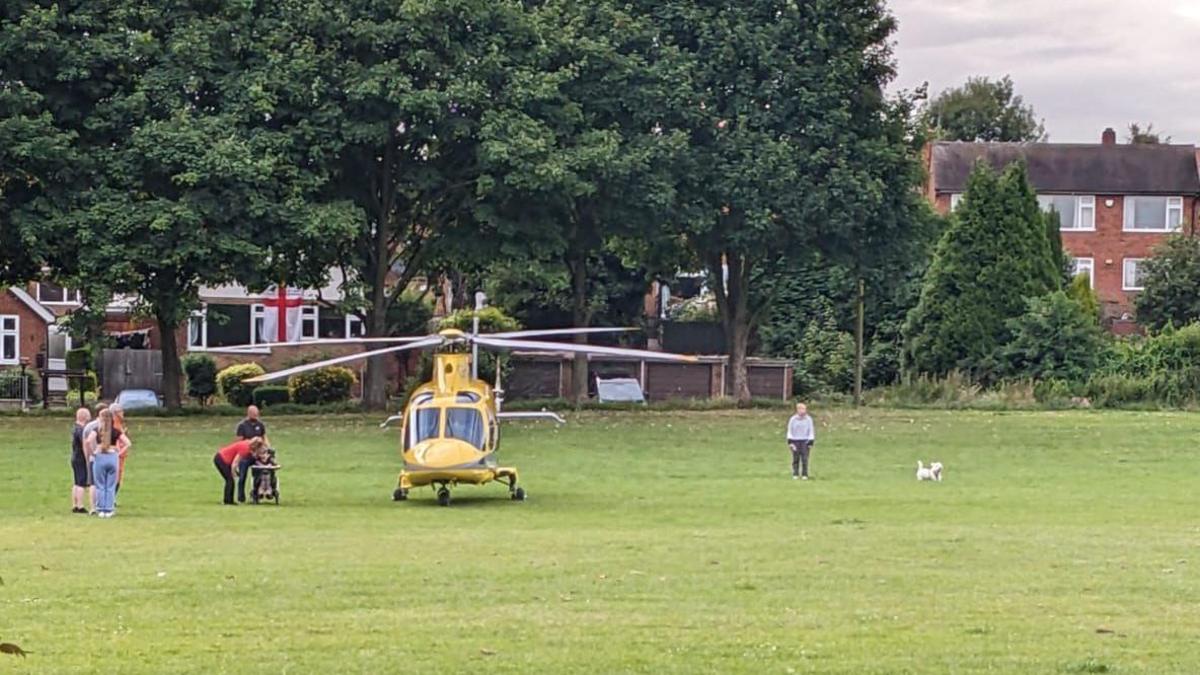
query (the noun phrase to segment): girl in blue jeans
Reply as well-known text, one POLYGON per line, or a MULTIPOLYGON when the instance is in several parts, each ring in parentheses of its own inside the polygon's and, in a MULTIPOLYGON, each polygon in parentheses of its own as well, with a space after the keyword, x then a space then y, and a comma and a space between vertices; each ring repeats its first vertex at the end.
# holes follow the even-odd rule
POLYGON ((99 517, 110 518, 114 515, 116 488, 119 472, 119 454, 128 448, 129 442, 124 433, 114 427, 112 412, 104 409, 99 416, 99 425, 93 433, 95 437, 94 441, 95 453, 93 457, 93 481, 96 491, 96 510, 99 517))

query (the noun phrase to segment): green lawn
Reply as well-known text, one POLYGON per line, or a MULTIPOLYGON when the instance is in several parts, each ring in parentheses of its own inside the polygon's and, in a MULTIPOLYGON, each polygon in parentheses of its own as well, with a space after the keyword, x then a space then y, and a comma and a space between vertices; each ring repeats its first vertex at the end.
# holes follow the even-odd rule
POLYGON ((500 486, 458 488, 451 508, 439 508, 427 489, 406 504, 389 501, 398 467, 394 432, 380 432, 373 417, 267 418, 282 461, 282 507, 223 507, 211 455, 232 433, 234 419, 132 419, 133 451, 115 520, 70 515, 67 421, 0 417, 0 641, 17 642, 32 653, 24 661, 0 654, 0 672, 384 673, 405 671, 906 673, 1033 672, 1200 673, 1200 523, 1195 495, 1200 416, 1162 413, 817 412, 820 438, 814 452, 814 482, 792 482, 782 435, 786 412, 577 413, 566 427, 526 423, 506 428, 501 456, 520 468, 530 501, 513 503, 500 486), (917 458, 946 463, 944 484, 917 483, 913 474, 917 458))

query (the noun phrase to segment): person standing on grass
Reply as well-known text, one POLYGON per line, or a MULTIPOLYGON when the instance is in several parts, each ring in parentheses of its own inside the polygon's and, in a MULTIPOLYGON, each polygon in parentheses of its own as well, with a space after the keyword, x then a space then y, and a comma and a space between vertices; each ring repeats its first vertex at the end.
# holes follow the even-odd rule
MULTIPOLYGON (((112 415, 114 427, 128 438, 123 408, 117 404, 113 404, 109 409, 112 415)), ((114 495, 118 494, 122 483, 127 459, 129 443, 118 453, 118 467, 117 482, 114 495)))
POLYGON ((89 464, 89 476, 91 480, 91 486, 88 490, 89 494, 89 502, 91 506, 90 514, 95 514, 96 492, 93 463, 97 446, 98 433, 96 433, 100 423, 100 414, 109 407, 104 403, 97 403, 95 415, 83 428, 83 440, 85 453, 89 464))
POLYGON ((792 472, 794 480, 798 479, 809 480, 808 470, 810 451, 815 441, 815 432, 813 420, 808 414, 806 405, 802 403, 796 403, 796 412, 789 420, 787 430, 787 441, 792 453, 792 472))
POLYGON ((73 473, 72 502, 72 513, 79 514, 86 514, 92 510, 91 471, 89 454, 85 448, 84 437, 84 430, 91 419, 90 411, 86 408, 80 408, 76 411, 74 428, 72 435, 72 448, 70 462, 73 473), (87 496, 88 506, 84 507, 85 495, 87 496))
MULTIPOLYGON (((262 439, 264 446, 270 447, 266 432, 266 427, 260 418, 260 412, 257 406, 252 405, 247 408, 246 418, 241 421, 236 428, 235 435, 239 441, 248 441, 258 438, 262 439)), ((238 477, 237 482, 237 489, 238 501, 244 503, 246 499, 245 492, 246 479, 250 468, 255 462, 253 453, 242 459, 237 468, 238 477)))
POLYGON ((112 410, 105 410, 100 413, 99 425, 93 434, 96 449, 93 461, 93 478, 96 485, 96 510, 100 518, 110 518, 114 516, 117 478, 119 470, 119 462, 118 455, 123 451, 127 451, 130 444, 129 439, 114 426, 112 410))
POLYGON ((254 454, 266 444, 262 437, 256 437, 249 440, 240 440, 222 448, 214 455, 213 462, 218 472, 225 481, 223 499, 224 505, 237 505, 233 498, 235 479, 238 468, 247 457, 253 459, 254 454))

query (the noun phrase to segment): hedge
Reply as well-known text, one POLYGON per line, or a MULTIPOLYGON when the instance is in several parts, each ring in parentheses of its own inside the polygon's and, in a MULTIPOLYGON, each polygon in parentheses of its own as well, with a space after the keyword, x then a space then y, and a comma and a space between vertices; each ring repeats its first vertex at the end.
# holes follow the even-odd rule
POLYGON ((292 376, 289 381, 290 398, 292 402, 302 404, 319 404, 345 401, 350 398, 351 389, 356 380, 354 373, 347 368, 332 366, 292 376))
POLYGON ((288 386, 276 386, 260 386, 253 391, 253 401, 256 406, 263 407, 269 407, 280 404, 285 404, 290 402, 290 394, 288 386))

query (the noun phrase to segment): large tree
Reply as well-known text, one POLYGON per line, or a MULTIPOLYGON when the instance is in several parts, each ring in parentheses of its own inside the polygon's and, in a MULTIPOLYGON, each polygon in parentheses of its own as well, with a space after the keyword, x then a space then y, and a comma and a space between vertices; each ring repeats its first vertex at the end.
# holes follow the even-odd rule
POLYGON ((696 257, 708 269, 729 351, 733 395, 743 404, 750 398, 745 359, 751 336, 773 303, 772 282, 785 274, 790 260, 817 251, 842 257, 857 225, 867 221, 876 210, 893 163, 880 158, 904 155, 904 144, 882 130, 891 114, 882 90, 894 75, 888 44, 895 21, 877 0, 847 2, 750 2, 732 6, 674 2, 646 3, 665 33, 662 42, 676 52, 684 74, 677 79, 672 115, 663 125, 687 130, 690 142, 681 162, 680 206, 675 221, 696 257))
POLYGON ((1043 122, 1038 119, 1032 107, 1026 104, 1021 96, 1015 94, 1013 80, 1006 76, 998 80, 992 80, 986 77, 972 77, 962 86, 945 90, 927 104, 923 114, 925 124, 936 137, 946 140, 988 142, 1021 142, 1044 141, 1046 137, 1043 122))
MULTIPOLYGON (((517 72, 516 68, 540 42, 526 9, 514 0, 446 0, 402 3, 379 0, 353 0, 338 3, 298 0, 268 6, 267 39, 278 49, 270 74, 261 84, 273 102, 271 123, 286 131, 305 152, 302 167, 320 187, 311 203, 329 208, 349 208, 354 220, 354 235, 329 241, 324 248, 344 272, 349 305, 363 317, 368 336, 384 336, 399 329, 395 310, 410 282, 496 251, 478 232, 475 209, 479 176, 480 129, 485 115, 502 104, 517 72)), ((388 359, 377 357, 368 361, 363 400, 370 409, 385 406, 388 359)))
POLYGON ((1063 288, 1064 282, 1060 262, 1053 253, 1044 214, 1040 210, 1023 164, 1017 162, 998 175, 981 162, 969 176, 966 191, 939 243, 926 275, 919 302, 909 316, 906 326, 905 366, 915 372, 943 374, 954 369, 987 382, 1002 372, 1001 348, 1009 341, 1011 327, 1007 322, 1025 313, 1028 300, 1063 288))
MULTIPOLYGON (((654 24, 621 5, 606 0, 585 4, 557 1, 541 3, 536 12, 543 45, 519 85, 507 91, 507 105, 488 114, 483 130, 483 210, 498 240, 517 256, 529 258, 539 267, 550 266, 567 279, 568 320, 573 327, 588 327, 604 305, 604 291, 595 281, 606 274, 605 263, 613 263, 614 240, 624 237, 645 241, 654 240, 675 194, 670 161, 684 137, 664 132, 657 124, 666 100, 666 66, 659 57, 654 24)), ((573 391, 576 401, 587 395, 587 358, 580 353, 575 360, 573 391)), ((641 288, 650 280, 643 275, 641 288)))
POLYGON ((299 159, 289 137, 261 123, 271 110, 259 84, 268 50, 252 38, 261 29, 260 16, 244 3, 157 3, 127 0, 72 6, 11 3, 1 32, 4 73, 37 94, 39 110, 61 136, 70 139, 71 167, 44 179, 58 181, 55 197, 23 210, 19 226, 24 240, 39 243, 38 256, 60 277, 87 291, 91 315, 98 315, 111 293, 127 294, 154 321, 162 338, 164 400, 169 407, 179 406, 181 373, 175 330, 198 305, 201 285, 260 280, 288 270, 302 281, 313 281, 325 271, 288 262, 271 252, 273 243, 282 251, 302 250, 319 229, 338 226, 338 219, 302 208, 310 182, 295 169, 299 159))

